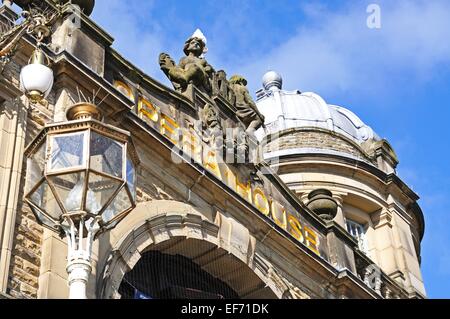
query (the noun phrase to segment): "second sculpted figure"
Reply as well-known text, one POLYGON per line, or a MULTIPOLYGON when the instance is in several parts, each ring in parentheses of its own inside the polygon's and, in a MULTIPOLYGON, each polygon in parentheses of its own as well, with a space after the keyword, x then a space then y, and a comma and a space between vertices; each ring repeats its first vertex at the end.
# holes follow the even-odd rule
POLYGON ((247 84, 246 79, 238 75, 233 75, 229 81, 231 89, 232 89, 235 95, 236 100, 235 104, 237 111, 237 115, 238 117, 246 127, 246 133, 250 136, 254 136, 255 131, 261 127, 264 123, 265 118, 259 111, 248 90, 246 86, 247 84))

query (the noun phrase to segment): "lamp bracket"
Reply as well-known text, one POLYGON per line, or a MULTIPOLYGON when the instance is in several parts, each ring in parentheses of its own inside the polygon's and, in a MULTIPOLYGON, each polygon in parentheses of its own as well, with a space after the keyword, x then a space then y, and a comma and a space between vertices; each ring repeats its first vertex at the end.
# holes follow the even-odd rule
POLYGON ((92 245, 95 237, 101 228, 99 223, 101 219, 101 216, 86 218, 87 213, 83 211, 78 212, 73 212, 63 215, 64 222, 61 223, 61 227, 65 234, 67 239, 68 249, 68 258, 69 262, 74 259, 78 259, 83 256, 84 259, 90 261, 92 250, 92 245))
POLYGON ((16 50, 17 45, 20 40, 25 34, 29 34, 35 36, 37 43, 37 47, 39 48, 46 37, 47 38, 51 33, 51 26, 62 14, 61 9, 53 10, 43 10, 39 8, 35 8, 28 10, 30 11, 25 10, 21 13, 23 20, 18 24, 14 24, 7 30, 0 34, 0 61, 2 61, 3 67, 10 61, 16 50))

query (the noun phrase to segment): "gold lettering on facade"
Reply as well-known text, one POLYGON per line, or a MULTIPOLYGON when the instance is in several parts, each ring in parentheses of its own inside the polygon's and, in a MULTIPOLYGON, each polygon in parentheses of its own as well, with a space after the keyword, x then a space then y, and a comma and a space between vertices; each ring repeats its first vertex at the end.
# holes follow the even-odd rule
POLYGON ((138 109, 139 115, 144 116, 154 122, 158 122, 159 118, 159 115, 156 107, 150 102, 146 99, 140 96, 138 104, 138 109))
MULTIPOLYGON (((138 112, 140 117, 145 118, 159 126, 160 132, 170 140, 175 145, 183 149, 184 152, 197 161, 238 194, 247 201, 255 206, 261 214, 271 218, 278 226, 289 232, 291 236, 301 243, 314 253, 320 256, 319 247, 320 244, 318 235, 314 230, 301 224, 298 218, 286 211, 285 207, 275 200, 269 200, 264 190, 258 187, 252 188, 252 182, 242 183, 237 175, 226 165, 219 166, 219 159, 216 152, 208 148, 204 147, 200 137, 191 129, 183 129, 183 138, 178 142, 176 132, 180 127, 177 121, 159 111, 159 109, 146 99, 141 97, 138 104, 138 112)), ((114 86, 131 99, 135 100, 131 90, 124 82, 119 81, 115 81, 114 86)))
POLYGON ((271 215, 270 214, 270 206, 269 202, 264 193, 260 188, 256 188, 254 191, 254 203, 257 209, 262 213, 267 216, 271 215))
POLYGON ((214 151, 210 150, 208 152, 207 150, 206 160, 205 158, 204 164, 205 168, 210 170, 213 173, 221 180, 222 180, 222 178, 221 174, 217 160, 216 154, 214 151))
POLYGON ((176 121, 171 118, 163 113, 161 113, 161 127, 160 131, 162 135, 166 136, 170 141, 176 145, 179 143, 175 140, 176 138, 176 132, 179 127, 179 126, 176 122, 176 121))
POLYGON ((272 201, 272 218, 278 226, 286 230, 287 228, 287 220, 286 211, 284 207, 276 201, 272 201))
POLYGON ((130 100, 135 101, 135 98, 132 89, 125 83, 119 80, 115 80, 113 84, 114 87, 120 92, 130 99, 130 100))
POLYGON ((242 197, 251 203, 252 202, 252 198, 251 185, 249 180, 247 183, 243 183, 239 181, 238 177, 236 177, 236 192, 242 197))
POLYGON ((289 215, 288 220, 290 227, 290 234, 299 241, 299 242, 304 243, 304 237, 302 231, 302 227, 298 219, 291 215, 289 215))
POLYGON ((231 189, 236 190, 236 183, 237 179, 234 173, 229 169, 227 169, 225 173, 225 181, 224 181, 231 189))
POLYGON ((197 162, 201 162, 202 146, 200 140, 192 129, 186 129, 184 130, 183 139, 183 152, 187 154, 197 162))
POLYGON ((315 253, 320 256, 320 254, 318 250, 318 237, 316 233, 311 229, 309 227, 305 226, 304 229, 305 233, 306 245, 309 249, 315 253))

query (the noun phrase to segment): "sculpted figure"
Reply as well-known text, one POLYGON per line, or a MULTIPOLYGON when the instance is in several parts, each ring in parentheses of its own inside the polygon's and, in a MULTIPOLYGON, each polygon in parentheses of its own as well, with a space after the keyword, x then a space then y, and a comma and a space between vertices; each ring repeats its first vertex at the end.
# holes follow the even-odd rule
POLYGON ((206 51, 206 40, 199 30, 196 33, 185 42, 184 51, 186 57, 182 58, 178 66, 175 63, 168 54, 164 53, 160 54, 159 61, 162 70, 171 81, 173 84, 175 89, 181 92, 185 92, 189 84, 193 84, 202 91, 209 93, 211 92, 211 81, 215 72, 211 65, 204 59, 203 55, 206 51))
POLYGON ((248 82, 242 76, 236 75, 229 80, 230 86, 235 96, 235 105, 237 109, 237 115, 242 122, 246 128, 246 133, 251 136, 254 136, 254 132, 261 127, 264 123, 264 116, 258 111, 257 107, 250 94, 246 86, 248 82))

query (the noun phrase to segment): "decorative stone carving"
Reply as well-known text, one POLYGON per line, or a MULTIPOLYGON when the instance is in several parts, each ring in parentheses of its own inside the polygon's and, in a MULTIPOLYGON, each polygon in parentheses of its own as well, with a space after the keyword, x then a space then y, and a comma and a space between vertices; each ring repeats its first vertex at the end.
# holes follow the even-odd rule
POLYGON ((218 112, 214 106, 210 104, 206 104, 202 112, 202 117, 201 115, 202 122, 202 126, 203 134, 202 132, 203 141, 211 146, 217 149, 221 148, 223 145, 223 132, 222 127, 220 121, 220 117, 218 112))
POLYGON ((230 86, 230 83, 228 82, 226 73, 222 70, 215 72, 213 79, 212 86, 212 93, 214 97, 219 96, 221 97, 231 105, 235 105, 236 101, 236 97, 233 91, 230 86))
POLYGON ((245 125, 247 134, 254 137, 254 132, 261 127, 264 123, 264 116, 259 112, 255 103, 250 95, 248 90, 246 86, 248 81, 240 75, 234 75, 229 81, 231 89, 234 93, 236 99, 235 104, 237 111, 237 115, 244 125, 245 125))
POLYGON ((324 220, 329 221, 333 220, 337 214, 338 204, 334 198, 333 200, 332 194, 329 190, 323 189, 318 189, 311 192, 308 196, 309 201, 307 206, 321 218, 324 220))
POLYGON ((193 85, 210 96, 212 92, 212 80, 215 72, 212 66, 204 59, 203 55, 206 51, 206 41, 203 35, 198 31, 185 42, 184 51, 186 57, 182 58, 178 66, 177 66, 172 58, 166 53, 160 53, 159 62, 162 70, 170 80, 176 90, 182 93, 186 92, 189 85, 193 85))
MULTIPOLYGON (((220 107, 225 104, 225 109, 231 110, 235 107, 237 117, 244 127, 244 132, 248 135, 244 138, 242 134, 236 134, 235 141, 242 149, 244 140, 248 141, 248 137, 253 137, 256 130, 264 125, 264 116, 260 113, 247 88, 247 80, 241 76, 235 75, 228 81, 225 71, 221 70, 216 72, 212 66, 206 61, 203 55, 207 52, 206 45, 207 40, 201 31, 197 30, 185 43, 184 50, 186 57, 182 58, 178 66, 174 61, 167 53, 161 53, 159 57, 159 63, 162 70, 172 83, 176 90, 194 100, 190 88, 192 86, 204 93, 210 98, 212 104, 220 107)), ((206 113, 211 112, 206 109, 206 113)), ((211 125, 207 123, 206 127, 211 125)))

